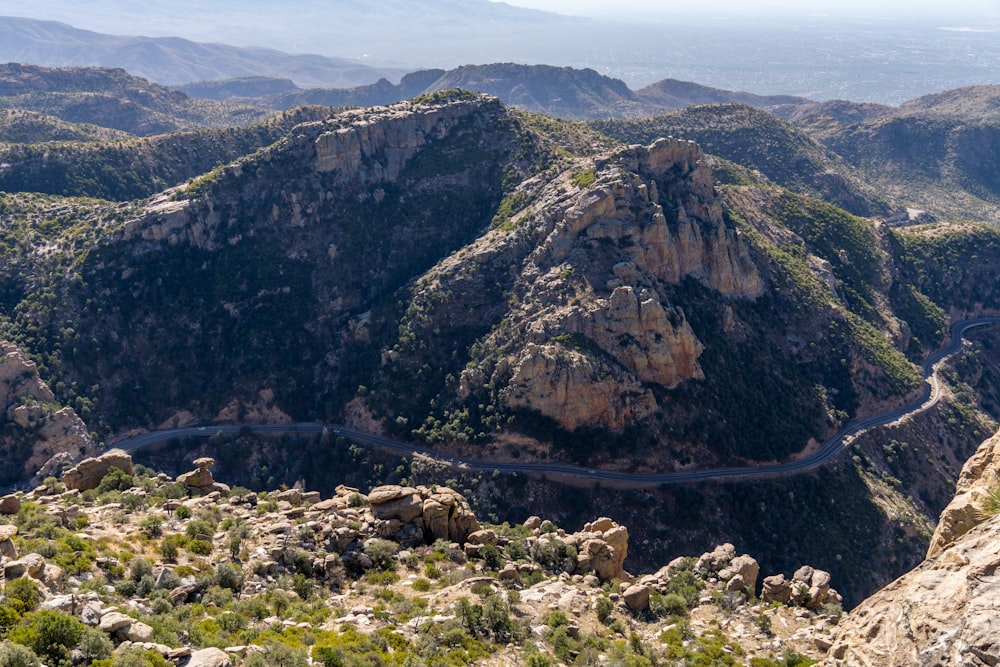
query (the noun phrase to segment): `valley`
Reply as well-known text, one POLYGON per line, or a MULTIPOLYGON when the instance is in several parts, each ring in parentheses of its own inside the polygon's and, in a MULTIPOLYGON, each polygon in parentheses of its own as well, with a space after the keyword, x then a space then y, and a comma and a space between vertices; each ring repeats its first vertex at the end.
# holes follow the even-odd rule
MULTIPOLYGON (((102 617, 114 604, 163 624, 181 608, 233 626, 211 637, 198 631, 104 634, 123 653, 132 642, 177 665, 210 648, 227 649, 231 664, 257 664, 255 649, 228 652, 238 641, 335 665, 333 646, 355 631, 396 643, 394 664, 487 664, 490 650, 543 665, 615 655, 622 664, 693 664, 715 627, 737 664, 778 664, 784 650, 835 665, 862 650, 838 623, 840 608, 870 610, 875 591, 924 562, 930 543, 948 550, 993 528, 983 504, 991 489, 963 467, 996 431, 1000 417, 999 176, 994 158, 997 86, 959 89, 892 106, 737 93, 667 79, 638 91, 592 70, 498 63, 408 74, 398 83, 314 91, 290 90, 265 79, 201 85, 202 100, 115 69, 8 65, 0 67, 0 477, 20 506, 0 522, 13 542, 3 568, 34 554, 63 571, 30 570, 50 598, 87 591, 102 617), (452 615, 469 593, 526 620, 497 633, 464 626, 475 644, 453 633, 449 662, 407 624, 418 607, 452 615), (727 588, 738 553, 817 592, 768 607, 756 580, 727 588), (188 538, 208 543, 171 562, 144 521, 183 534, 180 506, 227 524, 188 538), (183 601, 172 585, 131 593, 124 565, 131 560, 192 577, 183 601), (126 450, 131 471, 94 473, 94 492, 74 488, 74 466, 115 448, 126 450), (293 615, 277 609, 268 623, 235 606, 294 584, 293 615), (541 605, 520 604, 556 585, 576 620, 543 620, 541 605), (443 494, 473 530, 442 529, 423 514, 443 494), (87 529, 84 564, 40 543, 47 533, 71 542, 73 528, 87 529), (405 591, 440 559, 451 559, 449 584, 405 591), (667 611, 675 575, 700 591, 667 611), (291 628, 309 617, 326 624, 310 645, 291 628), (549 641, 566 624, 595 650, 549 641), (300 552, 278 554, 270 536, 295 534, 300 552), (609 605, 621 628, 588 618, 592 607, 609 605), (618 559, 615 572, 594 569, 605 553, 596 533, 618 559), (236 526, 253 549, 224 554, 236 526), (626 591, 644 585, 657 602, 643 605, 626 591), (272 89, 262 96, 228 96, 242 86, 272 89), (627 525, 628 553, 611 543, 627 525), (393 632, 424 651, 412 656, 393 632), (373 539, 396 545, 380 557, 373 539), (240 586, 219 583, 236 570, 240 586)), ((13 624, 44 612, 27 604, 13 624)))

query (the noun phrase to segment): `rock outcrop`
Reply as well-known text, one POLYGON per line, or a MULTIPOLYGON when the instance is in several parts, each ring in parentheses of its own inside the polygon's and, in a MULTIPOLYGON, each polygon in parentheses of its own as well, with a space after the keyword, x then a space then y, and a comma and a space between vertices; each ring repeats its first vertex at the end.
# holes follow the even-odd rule
POLYGON ((1000 431, 991 438, 983 442, 974 454, 965 464, 957 482, 955 495, 952 500, 942 512, 928 550, 927 558, 935 556, 962 535, 970 530, 984 519, 981 509, 986 495, 992 490, 1000 486, 1000 431))
POLYGON ((61 454, 77 457, 92 453, 96 448, 84 423, 72 408, 60 406, 51 390, 39 376, 36 364, 27 358, 19 348, 6 342, 0 342, 0 424, 9 423, 13 426, 0 437, 0 449, 17 452, 16 457, 25 480, 49 460, 61 454))
POLYGON ((997 547, 1000 542, 1000 519, 996 517, 973 528, 917 567, 865 601, 842 620, 838 627, 834 644, 824 666, 877 665, 884 667, 908 667, 912 665, 994 666, 1000 664, 1000 617, 996 612, 1000 597, 1000 583, 997 579, 1000 563, 997 547))
POLYGON ((67 489, 83 491, 97 488, 103 478, 112 469, 118 469, 130 475, 134 475, 134 466, 130 455, 121 450, 111 450, 97 457, 85 459, 63 474, 62 481, 67 489))
POLYGON ((512 409, 530 409, 558 421, 563 428, 572 432, 581 426, 600 426, 617 430, 653 414, 657 406, 654 395, 636 379, 616 366, 564 344, 540 345, 529 343, 524 349, 514 367, 513 375, 505 394, 505 404, 512 409))
POLYGON ((210 469, 215 463, 214 459, 207 457, 201 457, 192 462, 197 466, 195 470, 178 476, 177 482, 183 484, 190 490, 196 493, 203 495, 209 494, 213 492, 229 492, 230 486, 215 481, 210 469))

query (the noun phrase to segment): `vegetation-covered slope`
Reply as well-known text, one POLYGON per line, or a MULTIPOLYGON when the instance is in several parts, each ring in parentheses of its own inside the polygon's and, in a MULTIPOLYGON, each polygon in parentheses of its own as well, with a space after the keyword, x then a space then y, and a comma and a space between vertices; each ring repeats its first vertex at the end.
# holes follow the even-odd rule
POLYGON ((182 93, 128 74, 122 69, 90 68, 52 68, 8 63, 0 66, 0 108, 34 111, 57 117, 70 123, 86 123, 139 135, 148 135, 172 131, 208 127, 227 127, 247 124, 260 120, 267 115, 264 111, 244 105, 193 99, 182 93))
POLYGON ((864 173, 868 180, 908 207, 927 211, 936 217, 948 219, 1000 220, 1000 165, 996 160, 1000 122, 996 109, 997 87, 982 86, 955 90, 914 100, 896 109, 880 109, 878 113, 832 113, 826 109, 817 110, 798 121, 803 128, 864 173))
POLYGON ((267 146, 284 137, 296 124, 329 116, 331 109, 322 107, 300 107, 251 126, 220 129, 209 129, 144 137, 117 136, 83 142, 76 138, 86 136, 87 127, 65 124, 58 127, 74 131, 73 140, 50 144, 45 137, 53 134, 36 127, 19 132, 20 143, 0 146, 0 190, 8 192, 37 192, 66 196, 82 196, 121 201, 144 198, 180 184, 267 146))
POLYGON ((793 126, 768 113, 743 104, 717 104, 692 106, 662 115, 632 120, 593 121, 594 128, 622 141, 632 143, 648 143, 661 136, 674 136, 698 142, 705 151, 762 173, 776 183, 795 192, 821 198, 857 215, 867 216, 885 214, 889 209, 888 203, 860 179, 839 157, 793 126))

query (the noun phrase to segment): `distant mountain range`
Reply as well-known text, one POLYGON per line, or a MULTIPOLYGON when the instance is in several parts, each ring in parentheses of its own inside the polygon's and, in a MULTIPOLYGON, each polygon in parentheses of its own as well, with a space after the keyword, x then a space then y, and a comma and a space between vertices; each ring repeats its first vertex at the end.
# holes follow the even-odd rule
POLYGON ((436 91, 458 88, 498 96, 507 103, 530 111, 572 119, 642 117, 695 104, 732 102, 747 104, 777 113, 788 114, 797 107, 812 104, 809 99, 791 96, 768 96, 722 90, 694 83, 668 79, 636 91, 631 90, 624 82, 589 69, 508 63, 469 65, 450 70, 432 69, 406 74, 397 85, 384 79, 372 84, 344 89, 301 89, 289 81, 257 77, 182 85, 177 88, 192 96, 217 101, 237 101, 277 110, 283 110, 306 104, 366 106, 389 104, 436 91))
POLYGON ((175 37, 159 38, 109 35, 78 29, 64 23, 0 16, 0 62, 19 62, 50 66, 91 66, 120 67, 136 75, 167 85, 198 81, 262 75, 293 80, 305 86, 348 87, 372 82, 382 77, 398 78, 406 70, 370 67, 355 60, 314 55, 291 55, 272 49, 239 47, 213 43, 199 43, 175 37))

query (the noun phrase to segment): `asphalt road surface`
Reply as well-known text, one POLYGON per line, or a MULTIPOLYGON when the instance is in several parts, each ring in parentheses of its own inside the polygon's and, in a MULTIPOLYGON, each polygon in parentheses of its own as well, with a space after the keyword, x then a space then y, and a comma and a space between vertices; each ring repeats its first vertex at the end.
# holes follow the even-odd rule
POLYGON ((579 484, 591 485, 599 483, 618 488, 648 488, 668 484, 713 481, 769 478, 798 474, 821 466, 840 454, 860 435, 866 431, 896 422, 905 417, 921 413, 935 405, 941 398, 941 386, 937 374, 940 363, 962 350, 964 335, 970 328, 1000 324, 1000 318, 989 317, 962 321, 952 324, 950 344, 930 357, 923 365, 924 388, 920 397, 908 404, 880 414, 851 421, 809 456, 796 460, 769 465, 694 469, 663 473, 640 474, 591 468, 559 463, 503 463, 453 457, 396 440, 337 425, 308 422, 263 425, 215 424, 152 431, 118 441, 112 446, 130 452, 174 439, 248 433, 259 435, 295 433, 339 436, 360 444, 407 456, 422 455, 459 470, 516 473, 579 484))

